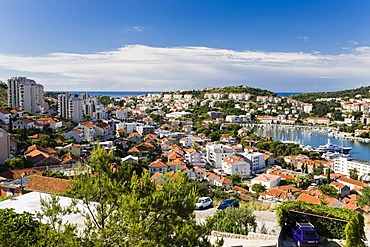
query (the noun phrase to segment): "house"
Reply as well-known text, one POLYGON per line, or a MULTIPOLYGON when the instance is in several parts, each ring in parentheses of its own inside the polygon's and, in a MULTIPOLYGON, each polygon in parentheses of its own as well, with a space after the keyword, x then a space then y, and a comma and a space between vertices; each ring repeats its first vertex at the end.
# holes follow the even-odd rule
POLYGON ((73 129, 77 129, 80 130, 83 134, 83 141, 85 141, 89 142, 93 140, 96 136, 96 132, 94 126, 95 125, 91 122, 87 122, 83 123, 79 123, 79 125, 73 129))
POLYGON ((233 155, 234 156, 229 156, 225 158, 222 162, 222 168, 225 174, 232 175, 238 174, 242 179, 250 177, 250 173, 251 173, 250 169, 250 165, 246 160, 241 157, 233 155))
POLYGON ((264 169, 265 167, 264 153, 256 152, 246 152, 242 154, 245 157, 249 160, 251 161, 251 172, 255 172, 264 169))
POLYGON ((29 119, 25 118, 21 119, 19 119, 13 122, 12 125, 14 129, 31 129, 35 128, 35 125, 33 121, 29 119))
POLYGON ((309 117, 306 119, 307 123, 316 124, 321 124, 328 125, 330 123, 330 119, 325 117, 309 117))
POLYGON ((215 186, 226 187, 231 187, 233 186, 232 182, 229 178, 225 177, 219 177, 215 179, 214 180, 214 184, 215 186))
POLYGON ((329 184, 332 186, 337 190, 340 195, 341 198, 348 196, 350 193, 350 188, 348 186, 336 181, 333 181, 329 184))
POLYGON ((259 200, 266 200, 277 201, 281 202, 287 200, 295 200, 294 194, 300 191, 300 190, 293 186, 289 185, 284 185, 286 186, 280 186, 272 188, 264 192, 260 193, 259 198, 259 200))
POLYGON ((74 155, 72 156, 79 157, 81 156, 82 149, 80 144, 71 143, 71 144, 66 145, 62 147, 56 147, 57 151, 58 151, 58 155, 64 154, 69 152, 70 153, 74 155))
POLYGON ((153 162, 149 165, 149 173, 152 175, 157 172, 163 173, 163 174, 167 172, 168 166, 159 159, 153 162))
POLYGON ((206 159, 211 165, 212 166, 216 168, 221 168, 223 159, 229 156, 234 155, 234 151, 230 146, 221 144, 207 144, 206 147, 206 159))
POLYGON ((190 138, 185 137, 183 138, 181 138, 180 141, 179 141, 182 146, 188 148, 192 146, 192 140, 188 139, 190 138))
POLYGON ((205 166, 206 164, 203 160, 200 152, 194 149, 184 149, 185 153, 184 159, 185 157, 185 159, 190 165, 195 166, 205 166))
POLYGON ((75 140, 76 143, 80 143, 84 141, 85 140, 84 135, 84 133, 78 129, 74 129, 70 131, 65 134, 65 139, 71 139, 71 138, 75 140))
POLYGON ((102 122, 100 123, 96 123, 93 128, 94 128, 95 132, 95 136, 101 140, 105 141, 112 137, 112 130, 109 124, 102 122))
POLYGON ((24 188, 25 192, 41 192, 48 193, 65 194, 67 190, 71 185, 71 180, 67 179, 64 179, 49 177, 37 175, 30 175, 30 180, 26 183, 24 188))
POLYGON ((128 162, 132 162, 137 163, 139 162, 139 158, 131 155, 129 155, 123 158, 121 158, 121 163, 128 162))
POLYGON ((0 120, 6 124, 10 124, 9 123, 11 117, 11 113, 8 111, 1 109, 0 110, 0 120))
POLYGON ((350 189, 351 190, 356 190, 360 195, 363 188, 368 186, 368 184, 361 182, 360 181, 345 177, 341 177, 337 179, 337 182, 341 183, 348 186, 350 189))
POLYGON ((177 160, 169 161, 167 164, 167 165, 170 169, 172 171, 178 170, 182 170, 185 166, 186 168, 185 162, 184 162, 180 159, 175 159, 177 160))
POLYGON ((128 138, 129 140, 134 142, 137 143, 141 141, 141 135, 137 132, 133 132, 129 134, 128 138))
POLYGON ((69 152, 65 154, 61 157, 61 160, 60 164, 65 166, 68 167, 77 167, 79 161, 78 157, 76 157, 72 154, 69 152))
POLYGON ((42 148, 36 145, 31 145, 24 153, 24 157, 28 160, 32 162, 34 166, 49 166, 58 165, 60 164, 60 160, 58 159, 57 150, 55 150, 51 148, 42 148))
POLYGON ((208 182, 210 185, 214 185, 214 180, 220 177, 214 173, 210 172, 206 172, 204 176, 204 180, 208 181, 208 182))
POLYGON ((251 180, 251 184, 252 186, 255 184, 260 184, 266 188, 266 189, 270 189, 276 187, 280 184, 281 179, 280 176, 269 174, 262 174, 256 177, 251 180))
POLYGON ((200 180, 204 179, 206 173, 207 173, 206 169, 198 166, 194 166, 192 169, 194 172, 196 176, 196 179, 200 180))

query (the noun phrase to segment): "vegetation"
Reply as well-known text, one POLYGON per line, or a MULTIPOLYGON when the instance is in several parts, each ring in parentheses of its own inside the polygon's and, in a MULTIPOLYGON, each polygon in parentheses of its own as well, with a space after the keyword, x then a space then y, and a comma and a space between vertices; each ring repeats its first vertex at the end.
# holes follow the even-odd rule
POLYGON ((8 101, 7 90, 7 84, 3 82, 0 82, 0 108, 4 108, 8 107, 8 103, 7 99, 8 101))
POLYGON ((307 93, 294 95, 291 97, 297 100, 309 103, 311 103, 315 102, 317 98, 355 98, 355 96, 360 95, 364 98, 369 98, 370 96, 370 86, 365 86, 367 87, 362 87, 354 89, 340 91, 330 92, 325 92, 307 93))
POLYGON ((361 191, 361 195, 357 201, 360 207, 370 206, 370 187, 368 186, 364 188, 361 191))
POLYGON ((346 241, 344 246, 347 247, 355 246, 362 247, 366 246, 365 244, 364 221, 364 217, 358 212, 344 208, 334 208, 323 205, 317 205, 301 201, 286 201, 281 203, 277 210, 277 214, 278 222, 280 226, 295 224, 297 222, 311 222, 315 227, 319 234, 328 238, 345 239, 346 241))
POLYGON ((206 225, 209 230, 214 230, 224 232, 247 235, 251 231, 256 231, 257 225, 255 217, 253 213, 249 208, 245 207, 236 208, 232 207, 229 207, 223 210, 217 211, 215 215, 206 219, 206 225))
POLYGON ((320 192, 324 195, 335 198, 339 198, 338 192, 333 186, 326 184, 322 184, 324 185, 319 185, 318 189, 319 189, 320 192))

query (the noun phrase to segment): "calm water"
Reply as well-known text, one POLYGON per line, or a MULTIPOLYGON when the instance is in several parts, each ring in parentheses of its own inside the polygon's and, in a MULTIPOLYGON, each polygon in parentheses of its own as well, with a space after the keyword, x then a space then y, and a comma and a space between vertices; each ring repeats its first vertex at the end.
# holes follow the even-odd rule
POLYGON ((312 147, 317 148, 318 146, 326 144, 328 139, 334 144, 344 146, 349 146, 353 148, 350 153, 353 158, 364 160, 370 160, 370 143, 365 143, 356 141, 344 140, 337 139, 333 137, 328 137, 328 131, 321 130, 317 129, 313 131, 299 127, 285 127, 273 125, 272 126, 254 127, 255 132, 262 136, 269 135, 275 140, 286 141, 294 141, 306 146, 308 145, 312 147))
POLYGON ((93 96, 107 96, 117 98, 132 96, 145 95, 145 94, 162 93, 160 92, 155 92, 131 91, 55 91, 55 93, 65 93, 78 94, 82 94, 86 93, 93 96))

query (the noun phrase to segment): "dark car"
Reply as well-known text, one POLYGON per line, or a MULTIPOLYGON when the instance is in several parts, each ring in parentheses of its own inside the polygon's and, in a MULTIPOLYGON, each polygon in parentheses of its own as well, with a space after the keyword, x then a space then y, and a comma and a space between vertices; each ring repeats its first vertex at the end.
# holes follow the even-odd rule
POLYGON ((298 223, 297 221, 296 225, 292 226, 291 229, 291 233, 293 237, 297 242, 298 246, 309 246, 314 247, 319 246, 320 242, 320 238, 314 227, 311 223, 298 223))
POLYGON ((219 205, 217 209, 220 210, 226 209, 228 207, 235 207, 235 208, 239 207, 239 202, 235 199, 227 199, 225 200, 219 205))

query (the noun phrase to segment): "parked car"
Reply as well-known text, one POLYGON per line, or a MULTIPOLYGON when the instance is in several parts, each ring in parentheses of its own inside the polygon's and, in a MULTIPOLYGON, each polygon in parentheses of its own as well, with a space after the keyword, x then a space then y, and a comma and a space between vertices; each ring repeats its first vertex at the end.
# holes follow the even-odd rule
POLYGON ((196 204, 195 210, 196 209, 204 209, 210 207, 212 207, 212 203, 213 203, 212 199, 208 197, 202 197, 200 198, 199 198, 197 203, 196 204))
POLYGON ((226 209, 228 207, 237 207, 235 208, 239 207, 239 202, 235 199, 227 199, 225 200, 219 205, 217 209, 220 210, 226 209))
POLYGON ((314 227, 311 223, 299 223, 297 221, 295 225, 291 227, 291 233, 293 237, 297 242, 298 246, 303 246, 318 247, 320 244, 320 238, 314 227))

